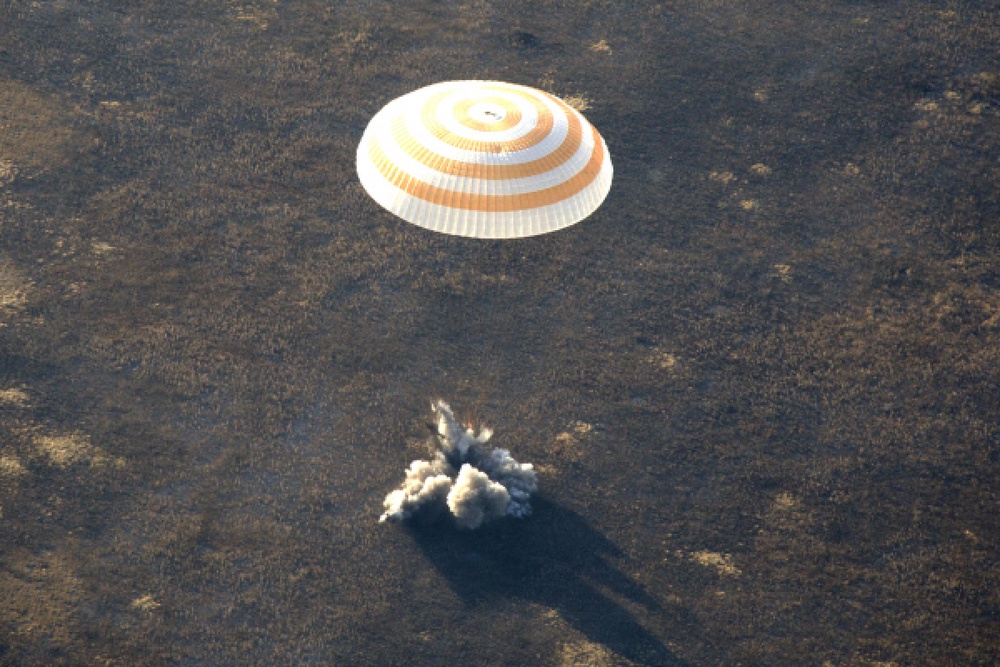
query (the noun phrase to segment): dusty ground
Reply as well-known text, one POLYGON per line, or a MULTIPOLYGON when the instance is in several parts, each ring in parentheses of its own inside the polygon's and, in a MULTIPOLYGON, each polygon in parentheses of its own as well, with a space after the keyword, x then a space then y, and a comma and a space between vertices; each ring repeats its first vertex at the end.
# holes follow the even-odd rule
POLYGON ((992 2, 858 1, 477 2, 9 2, 0 9, 0 665, 992 665, 1000 661, 1000 64, 1000 18, 992 2), (354 150, 368 119, 387 101, 421 85, 462 77, 533 84, 575 101, 604 135, 617 168, 613 193, 592 219, 560 233, 511 243, 438 236, 394 219, 366 198, 354 174, 354 150), (540 466, 542 494, 534 518, 471 532, 377 524, 383 498, 422 449, 429 401, 449 399, 460 416, 495 426, 497 444, 540 466))

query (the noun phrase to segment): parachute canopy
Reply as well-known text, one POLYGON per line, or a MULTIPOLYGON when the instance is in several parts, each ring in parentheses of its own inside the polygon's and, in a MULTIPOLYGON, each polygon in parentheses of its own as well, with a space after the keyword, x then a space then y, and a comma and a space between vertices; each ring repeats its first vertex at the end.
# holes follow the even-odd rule
POLYGON ((553 95, 529 87, 493 81, 453 81, 426 86, 390 102, 369 122, 357 151, 357 169, 363 187, 376 202, 394 214, 414 224, 442 233, 479 238, 517 238, 555 231, 583 220, 599 207, 610 190, 613 170, 608 148, 597 130, 577 111, 553 95))

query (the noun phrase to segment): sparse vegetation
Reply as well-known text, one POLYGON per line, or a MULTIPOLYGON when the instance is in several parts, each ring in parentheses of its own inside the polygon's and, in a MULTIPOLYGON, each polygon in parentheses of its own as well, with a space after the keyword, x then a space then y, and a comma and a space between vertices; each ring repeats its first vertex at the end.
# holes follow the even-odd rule
POLYGON ((88 3, 0 3, 0 665, 348 664, 413 665, 748 665, 997 664, 1000 393, 999 72, 1000 17, 977 2, 844 2, 524 3, 264 2, 88 3), (367 199, 356 180, 354 152, 366 122, 385 102, 433 81, 467 78, 506 80, 579 95, 615 159, 616 181, 605 205, 589 220, 553 235, 506 243, 438 236, 393 218, 367 199), (541 497, 532 518, 457 535, 377 524, 384 495, 418 452, 427 400, 438 396, 517 443, 517 456, 538 464, 541 497))

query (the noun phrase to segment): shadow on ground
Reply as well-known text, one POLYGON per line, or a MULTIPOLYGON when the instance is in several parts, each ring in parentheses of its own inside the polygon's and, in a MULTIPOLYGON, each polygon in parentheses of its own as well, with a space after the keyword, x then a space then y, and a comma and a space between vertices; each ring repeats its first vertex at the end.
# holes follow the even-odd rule
POLYGON ((545 498, 533 499, 534 515, 529 521, 501 521, 474 531, 457 530, 447 519, 409 525, 410 532, 427 557, 466 604, 476 605, 502 598, 518 598, 551 608, 588 639, 639 665, 680 667, 687 664, 674 655, 661 641, 644 627, 627 608, 604 593, 601 587, 616 597, 625 598, 657 614, 667 611, 637 584, 608 563, 605 558, 622 556, 621 552, 610 540, 590 526, 582 516, 545 498))

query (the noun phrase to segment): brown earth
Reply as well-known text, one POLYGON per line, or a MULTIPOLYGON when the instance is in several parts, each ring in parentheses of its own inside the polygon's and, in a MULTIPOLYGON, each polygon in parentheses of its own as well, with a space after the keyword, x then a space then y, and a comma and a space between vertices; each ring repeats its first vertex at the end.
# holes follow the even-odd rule
POLYGON ((991 2, 726 1, 642 2, 169 2, 65 0, 0 4, 0 606, 0 665, 992 665, 1000 662, 1000 277, 1000 18, 991 2), (354 175, 354 151, 367 121, 385 102, 425 84, 461 78, 505 80, 545 88, 582 107, 609 145, 617 177, 610 197, 592 218, 557 234, 506 243, 446 237, 398 221, 368 199, 354 175), (496 443, 539 467, 541 490, 534 517, 464 533, 439 525, 379 525, 382 499, 422 450, 430 398, 449 399, 459 417, 493 425, 496 443))

